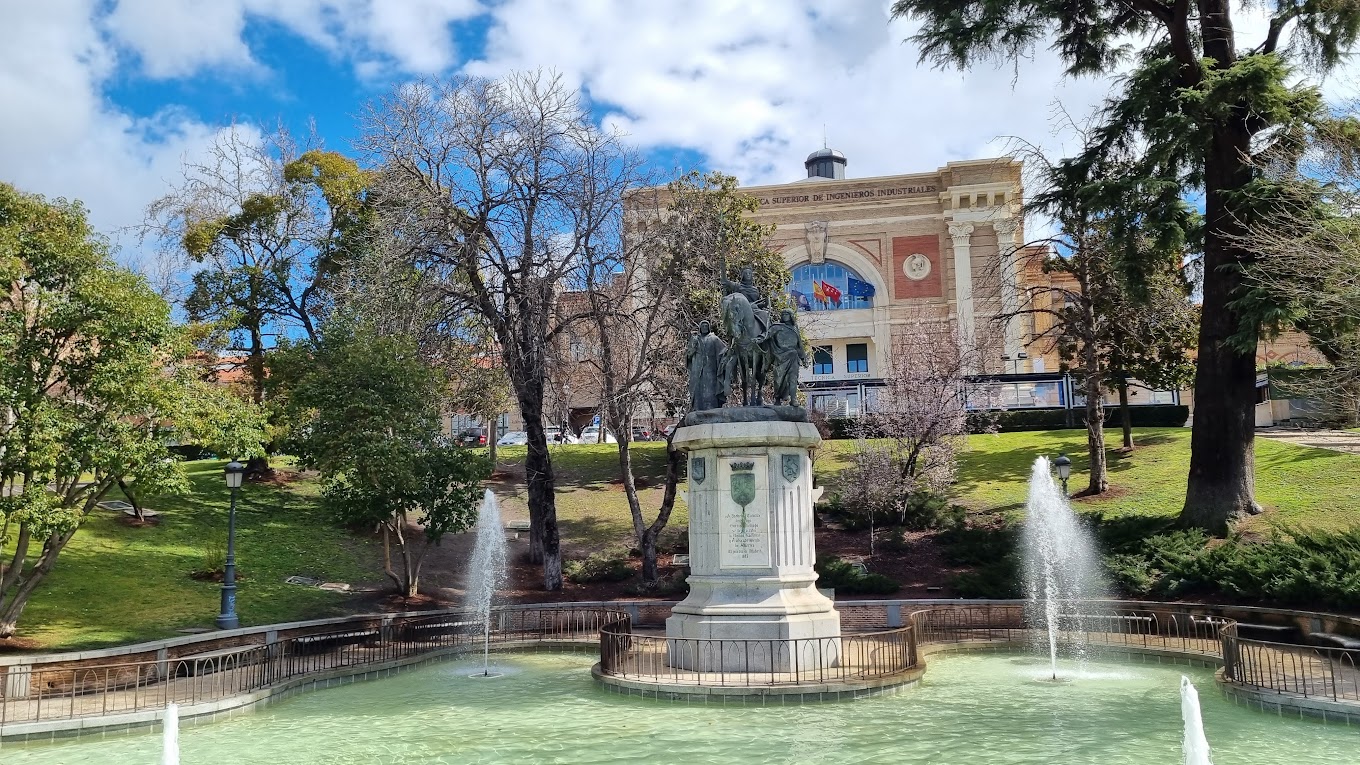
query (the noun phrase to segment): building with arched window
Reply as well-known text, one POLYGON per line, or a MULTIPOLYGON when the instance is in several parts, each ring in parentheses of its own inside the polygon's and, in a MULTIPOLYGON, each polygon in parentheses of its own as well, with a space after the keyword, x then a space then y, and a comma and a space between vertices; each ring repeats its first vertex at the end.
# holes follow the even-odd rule
POLYGON ((1057 371, 1057 358, 1030 342, 1036 330, 1022 321, 998 322, 998 316, 1019 314, 1025 279, 1043 275, 1022 267, 1015 256, 1023 240, 1023 222, 1016 212, 1023 196, 1020 162, 1012 157, 953 162, 929 172, 867 178, 846 178, 846 156, 826 148, 807 157, 807 176, 789 184, 745 188, 761 202, 755 220, 776 226, 773 242, 793 275, 788 298, 798 309, 798 320, 813 348, 812 364, 801 372, 801 383, 812 405, 834 414, 852 415, 871 402, 891 359, 895 329, 917 321, 931 322, 977 351, 979 373, 1024 373, 1057 371))

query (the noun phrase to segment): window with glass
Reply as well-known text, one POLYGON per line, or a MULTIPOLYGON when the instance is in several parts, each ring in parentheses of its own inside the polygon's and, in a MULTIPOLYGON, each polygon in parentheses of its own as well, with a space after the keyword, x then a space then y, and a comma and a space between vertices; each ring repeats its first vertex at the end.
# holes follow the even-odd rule
POLYGON ((832 350, 830 346, 819 346, 813 348, 813 375, 829 375, 833 373, 833 365, 832 350))
POLYGON ((791 301, 799 311, 818 311, 872 308, 875 291, 873 284, 855 271, 839 263, 828 261, 820 264, 805 263, 793 269, 788 291, 791 301))
POLYGON ((847 372, 852 373, 868 373, 868 361, 867 344, 847 344, 847 372))

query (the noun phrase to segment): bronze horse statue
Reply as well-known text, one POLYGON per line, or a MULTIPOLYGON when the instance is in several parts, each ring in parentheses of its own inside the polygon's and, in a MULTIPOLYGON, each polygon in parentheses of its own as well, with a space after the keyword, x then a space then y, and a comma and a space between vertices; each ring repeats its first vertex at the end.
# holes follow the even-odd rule
POLYGON ((770 319, 768 310, 754 307, 742 291, 733 291, 721 299, 721 314, 727 336, 731 339, 724 366, 724 385, 740 384, 743 406, 760 406, 763 402, 763 389, 769 366, 765 349, 755 341, 768 329, 770 319))

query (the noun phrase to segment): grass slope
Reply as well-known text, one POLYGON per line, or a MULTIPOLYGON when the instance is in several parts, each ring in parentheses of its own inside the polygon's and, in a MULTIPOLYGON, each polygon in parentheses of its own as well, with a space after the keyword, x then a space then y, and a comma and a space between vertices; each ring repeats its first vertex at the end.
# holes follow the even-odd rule
MULTIPOLYGON (((1360 523, 1360 456, 1256 439, 1257 500, 1269 511, 1246 522, 1243 531, 1266 531, 1272 523, 1323 530, 1341 530, 1360 523)), ((1066 452, 1074 461, 1069 487, 1074 495, 1086 487, 1088 463, 1084 430, 1056 430, 971 436, 960 461, 960 474, 953 493, 956 501, 974 510, 999 513, 1018 519, 1023 510, 1031 466, 1036 458, 1066 452)), ((1190 430, 1183 428, 1135 430, 1136 449, 1130 455, 1115 451, 1122 441, 1118 431, 1107 432, 1107 461, 1112 491, 1102 496, 1078 499, 1077 507, 1112 519, 1132 516, 1173 517, 1179 514, 1184 501, 1189 458, 1190 430)), ((815 468, 819 479, 834 490, 837 476, 854 448, 854 441, 835 441, 824 447, 815 468)))
MULTIPOLYGON (((163 514, 159 526, 132 529, 104 510, 86 523, 29 605, 21 621, 21 636, 45 648, 83 648, 165 637, 186 626, 211 626, 218 609, 219 585, 190 579, 189 573, 204 566, 204 550, 211 540, 225 540, 227 498, 219 461, 190 463, 193 492, 183 497, 155 499, 146 504, 163 514)), ((244 576, 237 603, 244 624, 257 624, 344 613, 349 602, 344 595, 283 584, 285 576, 298 574, 336 581, 377 581, 377 546, 333 526, 315 504, 317 485, 313 480, 298 480, 282 485, 246 485, 238 506, 238 561, 244 576)), ((1360 457, 1261 439, 1257 441, 1257 497, 1269 512, 1247 521, 1246 531, 1267 532, 1273 524, 1333 531, 1360 525, 1360 457)), ((973 436, 963 454, 954 498, 976 512, 1020 518, 1031 465, 1037 456, 1067 452, 1073 459, 1072 491, 1085 487, 1085 431, 1062 430, 973 436)), ((632 528, 626 499, 618 480, 617 448, 613 445, 565 445, 552 449, 558 479, 557 508, 567 557, 579 558, 598 550, 631 544, 632 528)), ((1174 518, 1183 504, 1190 432, 1185 429, 1151 429, 1136 431, 1137 448, 1131 455, 1109 452, 1111 493, 1078 501, 1078 508, 1113 519, 1174 518)), ((665 464, 663 443, 634 444, 634 463, 646 520, 651 521, 661 498, 665 464)), ((523 476, 524 447, 501 448, 501 478, 494 483, 508 518, 528 518, 523 476)), ((855 442, 838 440, 819 447, 814 468, 818 481, 834 492, 855 442)), ((673 536, 688 523, 686 504, 679 498, 669 528, 673 536)), ((1112 450, 1119 446, 1117 433, 1107 441, 1112 450)))
MULTIPOLYGON (((172 636, 181 627, 211 627, 219 608, 220 584, 190 579, 190 573, 204 567, 205 548, 213 539, 225 546, 228 500, 220 460, 189 463, 192 492, 184 496, 148 499, 144 505, 161 513, 159 525, 139 528, 126 526, 115 513, 99 509, 82 527, 28 605, 20 621, 20 637, 48 649, 88 648, 172 636)), ((284 484, 247 484, 239 491, 237 511, 237 562, 244 579, 238 589, 238 612, 244 626, 345 613, 347 595, 282 583, 285 577, 296 574, 343 582, 373 580, 378 572, 376 547, 333 526, 315 504, 316 484, 311 480, 284 484)), ((107 499, 123 498, 114 491, 107 499)))

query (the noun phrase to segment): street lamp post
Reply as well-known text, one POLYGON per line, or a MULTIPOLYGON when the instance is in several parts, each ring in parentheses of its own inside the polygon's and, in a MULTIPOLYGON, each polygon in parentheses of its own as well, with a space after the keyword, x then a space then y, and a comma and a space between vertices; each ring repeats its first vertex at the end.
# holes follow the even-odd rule
POLYGON ((1068 491, 1068 482, 1071 472, 1071 460, 1065 453, 1061 453, 1054 461, 1062 486, 1064 497, 1069 496, 1068 491))
POLYGON ((230 494, 229 527, 221 597, 220 612, 216 619, 216 626, 220 629, 234 629, 239 627, 239 619, 235 611, 236 599, 234 540, 236 500, 238 491, 241 485, 245 468, 243 464, 233 460, 225 467, 224 476, 230 494))

